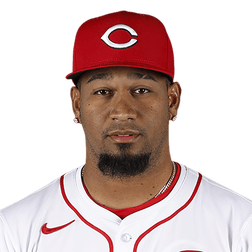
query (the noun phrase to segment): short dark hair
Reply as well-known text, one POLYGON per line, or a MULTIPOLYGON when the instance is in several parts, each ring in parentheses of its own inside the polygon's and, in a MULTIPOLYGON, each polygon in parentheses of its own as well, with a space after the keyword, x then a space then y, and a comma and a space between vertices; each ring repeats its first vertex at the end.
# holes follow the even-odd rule
POLYGON ((166 79, 166 85, 167 91, 169 87, 173 82, 173 78, 169 75, 165 75, 166 79))
POLYGON ((81 90, 81 75, 76 82, 75 80, 74 82, 79 91, 81 90))
MULTIPOLYGON (((158 73, 166 78, 166 87, 168 91, 168 87, 173 83, 173 78, 169 75, 158 72, 158 73)), ((79 77, 73 80, 74 82, 74 83, 80 92, 81 88, 81 79, 82 75, 79 76, 79 77)))

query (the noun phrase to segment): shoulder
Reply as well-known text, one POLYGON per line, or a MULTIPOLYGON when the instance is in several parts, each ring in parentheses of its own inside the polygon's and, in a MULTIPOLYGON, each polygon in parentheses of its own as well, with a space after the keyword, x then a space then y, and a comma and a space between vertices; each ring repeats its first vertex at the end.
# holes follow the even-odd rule
POLYGON ((202 187, 204 191, 208 197, 214 199, 214 201, 221 203, 222 206, 232 206, 241 210, 241 211, 245 209, 244 208, 245 206, 247 210, 252 212, 252 201, 232 190, 208 178, 204 176, 202 176, 202 187))
POLYGON ((53 182, 23 199, 5 208, 0 211, 0 250, 6 251, 16 251, 17 248, 21 247, 27 249, 25 244, 27 240, 32 240, 32 236, 36 235, 30 231, 38 230, 37 224, 42 212, 46 208, 45 206, 50 204, 50 196, 56 193, 58 186, 58 180, 53 181, 53 182))
MULTIPOLYGON (((60 181, 60 177, 58 178, 42 188, 31 194, 25 198, 5 208, 0 211, 0 233, 4 233, 6 237, 10 237, 12 241, 11 244, 21 244, 26 241, 22 241, 22 236, 26 239, 32 240, 33 236, 39 235, 39 231, 41 228, 41 223, 48 210, 52 208, 52 205, 60 206, 62 198, 61 194, 60 181)), ((70 173, 74 171, 68 172, 70 173)))
POLYGON ((248 199, 245 197, 226 187, 212 180, 196 171, 185 166, 184 166, 187 171, 188 176, 195 177, 201 177, 201 181, 199 191, 205 195, 205 198, 204 196, 205 201, 211 200, 211 199, 217 202, 222 203, 221 205, 227 204, 227 205, 231 204, 232 205, 238 205, 243 204, 247 206, 252 209, 252 200, 248 199))
POLYGON ((38 208, 41 209, 42 206, 47 203, 47 202, 50 197, 50 195, 56 193, 59 187, 59 178, 49 184, 40 189, 21 200, 1 210, 2 215, 8 218, 8 216, 13 217, 18 215, 20 219, 21 218, 25 217, 23 216, 28 216, 30 212, 31 213, 37 212, 38 208))
MULTIPOLYGON (((202 220, 207 219, 211 219, 212 225, 216 226, 225 227, 223 228, 218 228, 223 232, 227 229, 232 242, 233 240, 233 245, 234 251, 240 251, 250 244, 252 240, 252 201, 228 188, 204 176, 202 176, 201 182, 197 193, 195 196, 195 206, 199 209, 200 215, 202 220)), ((198 172, 188 169, 189 176, 201 176, 198 172)), ((249 249, 245 249, 245 251, 250 251, 249 249)))

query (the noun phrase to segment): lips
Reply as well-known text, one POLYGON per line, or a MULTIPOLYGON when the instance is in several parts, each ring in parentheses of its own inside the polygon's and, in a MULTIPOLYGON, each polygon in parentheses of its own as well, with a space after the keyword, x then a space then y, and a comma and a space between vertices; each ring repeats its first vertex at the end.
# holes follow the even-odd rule
POLYGON ((114 141, 112 142, 122 142, 126 143, 127 142, 132 142, 136 140, 140 134, 139 132, 131 130, 117 130, 115 131, 109 132, 108 136, 110 136, 110 139, 114 141))
POLYGON ((113 135, 122 136, 135 135, 139 135, 140 133, 138 131, 128 130, 115 130, 117 131, 112 131, 107 134, 110 136, 115 136, 113 135))
POLYGON ((113 135, 112 138, 118 142, 128 142, 132 139, 136 138, 138 136, 136 135, 113 135))

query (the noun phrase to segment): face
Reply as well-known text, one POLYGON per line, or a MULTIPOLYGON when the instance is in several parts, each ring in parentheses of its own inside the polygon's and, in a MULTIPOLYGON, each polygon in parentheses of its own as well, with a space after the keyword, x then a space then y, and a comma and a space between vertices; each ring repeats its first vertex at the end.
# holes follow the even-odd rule
POLYGON ((73 87, 71 92, 75 116, 79 119, 85 132, 87 157, 91 156, 96 165, 104 175, 121 177, 134 176, 146 172, 159 157, 163 153, 169 151, 168 142, 168 126, 170 117, 169 108, 172 104, 169 100, 169 89, 166 88, 167 80, 164 76, 154 72, 141 69, 120 67, 115 67, 89 71, 84 74, 81 79, 81 91, 73 87))

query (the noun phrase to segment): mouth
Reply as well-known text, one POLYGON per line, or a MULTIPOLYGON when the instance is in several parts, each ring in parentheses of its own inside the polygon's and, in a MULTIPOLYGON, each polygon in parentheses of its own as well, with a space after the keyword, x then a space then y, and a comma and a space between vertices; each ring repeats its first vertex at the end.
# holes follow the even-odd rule
POLYGON ((122 143, 131 142, 139 136, 140 135, 134 135, 128 134, 130 135, 112 135, 110 136, 114 141, 122 143))

